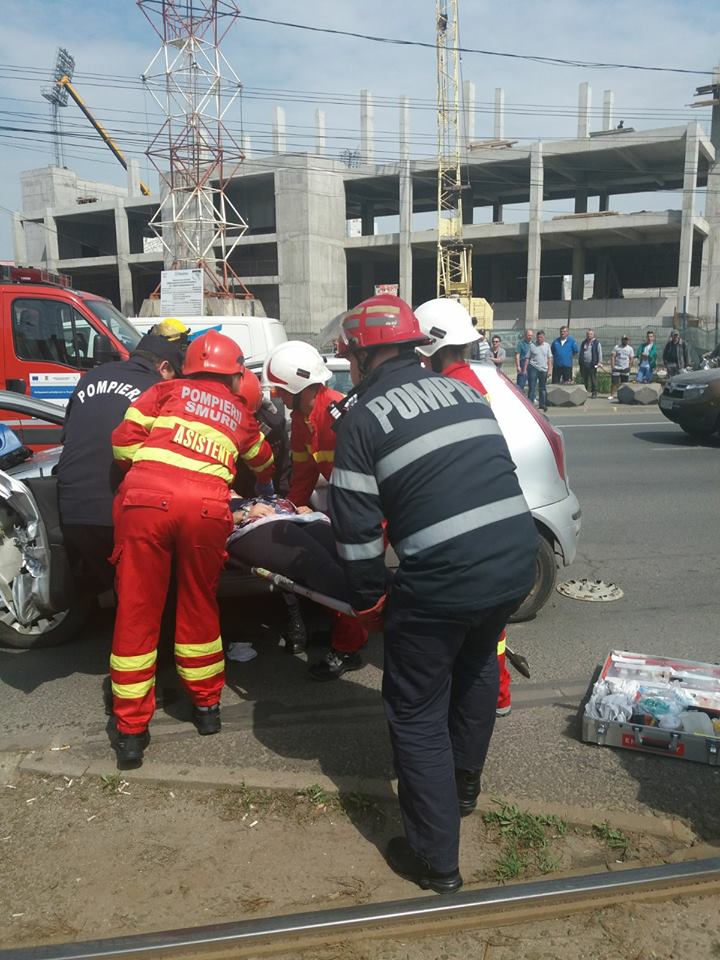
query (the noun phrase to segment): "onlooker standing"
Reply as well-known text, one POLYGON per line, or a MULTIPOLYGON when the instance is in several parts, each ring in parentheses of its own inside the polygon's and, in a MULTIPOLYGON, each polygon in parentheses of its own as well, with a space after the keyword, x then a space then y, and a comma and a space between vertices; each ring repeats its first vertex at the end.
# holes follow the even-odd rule
POLYGON ((501 345, 501 337, 498 335, 493 335, 491 339, 491 359, 498 369, 502 369, 502 366, 506 358, 506 351, 501 345))
POLYGON ((637 383, 648 383, 652 382, 657 362, 657 351, 654 331, 648 330, 646 334, 646 339, 645 343, 639 346, 637 353, 639 364, 637 378, 637 383))
POLYGON ((587 329, 586 337, 581 344, 579 354, 579 363, 580 373, 586 390, 591 393, 591 398, 597 398, 597 375, 598 367, 602 365, 603 356, 601 342, 596 338, 593 329, 587 329))
MULTIPOLYGON (((478 329, 479 338, 472 344, 471 348, 470 359, 481 362, 489 362, 491 358, 491 348, 486 336, 486 329, 478 329)), ((476 322, 472 325, 476 326, 476 322)))
POLYGON ((528 373, 527 373, 529 357, 530 347, 532 343, 534 334, 532 329, 526 329, 523 338, 519 340, 515 352, 515 359, 517 376, 516 381, 519 388, 524 389, 527 384, 528 378, 528 373))
POLYGON ((572 377, 573 357, 578 354, 579 350, 576 340, 570 334, 567 326, 561 326, 559 335, 552 343, 551 348, 553 360, 552 373, 552 383, 572 383, 572 377))
POLYGON ((663 352, 663 361, 665 365, 668 378, 678 374, 680 370, 688 366, 688 352, 686 342, 681 339, 679 331, 674 328, 663 352))
POLYGON ((528 382, 528 398, 531 403, 535 403, 535 393, 539 386, 539 405, 541 409, 547 410, 547 395, 546 388, 548 376, 552 376, 553 362, 551 348, 545 341, 544 330, 539 330, 535 342, 530 344, 529 357, 527 368, 528 382))
POLYGON ((633 348, 629 344, 629 336, 625 335, 621 339, 621 344, 614 347, 611 354, 611 386, 609 400, 615 400, 619 383, 628 383, 631 365, 635 355, 633 348))

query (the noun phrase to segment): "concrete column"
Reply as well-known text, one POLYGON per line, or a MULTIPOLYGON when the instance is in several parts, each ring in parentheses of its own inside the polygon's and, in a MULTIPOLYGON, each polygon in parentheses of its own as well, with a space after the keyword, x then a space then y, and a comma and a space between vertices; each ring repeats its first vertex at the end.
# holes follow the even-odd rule
POLYGON ((119 309, 127 316, 134 316, 134 304, 132 276, 128 259, 130 252, 129 229, 126 209, 121 200, 117 198, 114 211, 117 255, 119 291, 120 302, 119 309))
POLYGON ((409 98, 402 96, 400 102, 400 155, 401 167, 399 179, 399 294, 407 303, 412 304, 412 247, 411 243, 413 200, 413 186, 410 167, 410 151, 409 147, 410 119, 409 98))
POLYGON ((363 89, 360 94, 361 104, 361 141, 360 146, 361 162, 370 164, 374 162, 374 110, 372 94, 369 90, 363 89))
POLYGON ((584 285, 586 258, 585 253, 585 249, 581 241, 577 240, 573 246, 572 271, 571 300, 582 300, 584 296, 584 285))
POLYGON ((495 95, 494 118, 494 139, 504 139, 504 122, 505 96, 503 88, 495 88, 495 95))
POLYGON ((476 90, 475 83, 468 80, 463 83, 463 106, 465 142, 467 146, 475 139, 475 122, 476 90))
POLYGON ((273 143, 273 148, 275 153, 285 153, 287 148, 286 139, 286 120, 284 107, 276 106, 273 113, 273 125, 272 129, 273 143))
POLYGON ((361 205, 361 236, 372 236, 375 232, 375 226, 374 222, 375 216, 375 209, 373 201, 363 201, 361 205))
POLYGON ((589 137, 590 127, 591 89, 589 82, 584 82, 579 85, 578 106, 578 124, 577 133, 578 139, 583 139, 589 137))
POLYGON ((326 152, 326 116, 325 111, 317 109, 315 113, 316 147, 316 153, 321 156, 324 156, 326 152))
POLYGON ((54 217, 52 213, 52 208, 48 207, 45 212, 44 220, 45 236, 45 260, 47 269, 51 271, 57 271, 58 267, 59 255, 58 233, 54 217))
POLYGON ((241 147, 244 155, 245 160, 251 159, 252 155, 252 144, 251 137, 247 134, 243 134, 242 137, 241 147))
POLYGON ((13 212, 12 217, 13 240, 14 246, 14 258, 17 265, 24 266, 28 265, 27 247, 23 219, 21 215, 13 212))
POLYGON ((492 209, 492 221, 495 223, 499 223, 503 222, 503 204, 499 202, 493 204, 492 209))
POLYGON ((140 165, 137 159, 128 159, 127 176, 128 196, 132 197, 141 196, 140 183, 140 165))
POLYGON ((601 192, 599 195, 599 212, 605 212, 609 210, 609 194, 606 192, 601 192))
POLYGON ((370 259, 361 261, 361 298, 365 299, 374 295, 375 273, 374 264, 370 259))
MULTIPOLYGON (((713 320, 715 316, 715 305, 720 302, 720 104, 712 107, 710 138, 716 152, 716 160, 709 166, 705 202, 705 217, 709 226, 709 234, 704 245, 703 267, 701 283, 701 314, 707 320, 713 320)), ((720 66, 714 72, 713 83, 720 85, 720 66)))
POLYGON ((603 119, 602 130, 611 130, 613 127, 614 94, 612 90, 604 90, 603 105, 603 119))
POLYGON ((586 187, 578 189, 575 195, 574 207, 574 211, 576 214, 587 213, 588 209, 588 191, 586 187))
POLYGON ((544 175, 542 144, 538 142, 532 145, 530 164, 530 209, 528 234, 527 286, 525 312, 525 327, 533 327, 537 324, 539 317, 540 283, 541 277, 541 234, 543 203, 544 175))
POLYGON ((689 300, 695 220, 694 196, 697 183, 699 144, 699 130, 697 122, 691 122, 687 127, 684 171, 683 200, 679 257, 677 303, 678 312, 682 310, 685 298, 689 307, 689 300))

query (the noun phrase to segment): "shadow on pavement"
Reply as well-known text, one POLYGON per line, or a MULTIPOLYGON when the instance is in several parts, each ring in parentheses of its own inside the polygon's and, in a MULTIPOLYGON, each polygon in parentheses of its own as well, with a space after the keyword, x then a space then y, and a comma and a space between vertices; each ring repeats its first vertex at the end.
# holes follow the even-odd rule
POLYGON ((651 431, 638 431, 633 434, 635 438, 654 445, 674 447, 706 447, 710 449, 720 447, 720 437, 714 436, 704 438, 691 436, 678 428, 670 428, 666 431, 655 430, 651 431))

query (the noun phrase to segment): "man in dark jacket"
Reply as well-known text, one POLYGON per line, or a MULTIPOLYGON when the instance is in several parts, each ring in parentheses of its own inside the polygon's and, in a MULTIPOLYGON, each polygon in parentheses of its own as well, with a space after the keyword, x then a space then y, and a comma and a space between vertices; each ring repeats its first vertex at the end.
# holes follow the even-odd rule
POLYGON ((385 619, 383 695, 399 784, 398 794, 406 835, 389 841, 386 860, 395 871, 425 888, 448 894, 462 886, 458 865, 460 815, 473 812, 480 789, 480 776, 494 724, 498 687, 497 642, 508 618, 530 590, 535 578, 537 533, 521 491, 505 440, 485 398, 471 386, 421 368, 413 347, 427 342, 410 307, 398 297, 382 295, 369 298, 344 316, 338 352, 350 359, 355 399, 340 422, 330 491, 331 517, 353 607, 362 623, 377 630, 385 619), (388 537, 401 561, 386 602, 386 587, 384 519, 388 537))
POLYGON ((65 544, 71 563, 78 573, 99 592, 110 589, 114 581, 114 569, 107 561, 113 549, 113 527, 112 504, 115 490, 121 479, 113 460, 111 433, 123 419, 127 409, 146 389, 160 381, 174 378, 182 368, 182 352, 179 346, 159 335, 144 335, 128 360, 103 364, 85 374, 80 380, 68 403, 63 434, 63 449, 57 468, 59 506, 65 544))
POLYGON ((665 365, 668 378, 678 374, 683 369, 689 365, 687 345, 685 341, 681 339, 679 331, 674 329, 663 351, 663 361, 665 365))
POLYGON ((602 346, 592 329, 588 329, 579 349, 579 364, 581 376, 586 390, 591 393, 591 398, 597 398, 597 389, 598 369, 603 363, 602 346))

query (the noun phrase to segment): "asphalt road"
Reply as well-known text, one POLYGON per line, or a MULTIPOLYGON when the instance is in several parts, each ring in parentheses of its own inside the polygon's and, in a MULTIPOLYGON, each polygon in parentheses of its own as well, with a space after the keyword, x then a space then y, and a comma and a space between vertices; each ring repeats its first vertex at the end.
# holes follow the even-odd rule
MULTIPOLYGON (((720 834, 720 813, 708 798, 720 785, 720 769, 589 746, 578 741, 576 719, 578 705, 596 664, 615 648, 718 661, 720 554, 720 443, 697 443, 653 409, 622 408, 597 400, 589 409, 553 412, 550 419, 564 430, 571 483, 583 508, 583 528, 577 560, 558 577, 590 577, 616 582, 625 592, 624 598, 614 603, 581 603, 555 594, 535 621, 511 628, 511 642, 531 662, 532 680, 513 682, 513 715, 498 722, 484 781, 488 790, 510 796, 608 809, 683 814, 703 836, 720 834)), ((257 637, 260 656, 250 664, 229 664, 222 736, 198 739, 183 701, 171 703, 157 712, 147 761, 303 776, 390 778, 392 767, 378 691, 382 653, 380 637, 370 639, 364 669, 325 686, 309 680, 304 659, 287 656, 278 644, 278 607, 237 605, 225 609, 224 636, 257 637)), ((0 650, 0 692, 3 720, 0 751, 33 750, 43 757, 51 745, 71 747, 62 757, 112 759, 100 692, 109 649, 112 617, 105 612, 77 643, 63 649, 20 653, 0 650)), ((311 650, 311 658, 324 652, 320 647, 311 650)))

